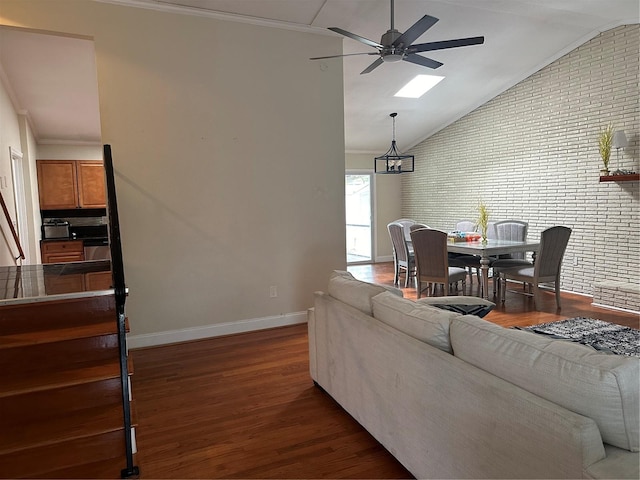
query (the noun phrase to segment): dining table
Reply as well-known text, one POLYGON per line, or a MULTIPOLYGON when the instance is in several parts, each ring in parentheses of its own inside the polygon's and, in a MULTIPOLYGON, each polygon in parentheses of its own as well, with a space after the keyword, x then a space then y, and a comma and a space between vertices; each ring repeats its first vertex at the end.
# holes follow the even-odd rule
POLYGON ((521 252, 534 252, 534 257, 540 246, 540 241, 516 241, 492 239, 487 240, 461 241, 448 240, 447 245, 447 251, 451 253, 456 253, 480 256, 481 274, 482 296, 484 299, 488 299, 488 291, 489 271, 491 262, 490 257, 496 257, 499 255, 521 252))

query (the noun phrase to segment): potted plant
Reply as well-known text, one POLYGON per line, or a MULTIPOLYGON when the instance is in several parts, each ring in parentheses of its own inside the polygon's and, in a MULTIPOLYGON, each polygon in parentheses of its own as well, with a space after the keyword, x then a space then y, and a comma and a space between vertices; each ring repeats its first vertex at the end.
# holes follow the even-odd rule
POLYGON ((478 215, 477 225, 480 229, 481 234, 483 243, 487 243, 487 233, 489 217, 488 209, 482 200, 479 203, 478 207, 479 217, 478 215))
POLYGON ((613 126, 609 123, 599 134, 598 139, 599 149, 603 164, 603 167, 600 171, 603 176, 609 176, 609 169, 608 169, 611 151, 613 135, 613 126))

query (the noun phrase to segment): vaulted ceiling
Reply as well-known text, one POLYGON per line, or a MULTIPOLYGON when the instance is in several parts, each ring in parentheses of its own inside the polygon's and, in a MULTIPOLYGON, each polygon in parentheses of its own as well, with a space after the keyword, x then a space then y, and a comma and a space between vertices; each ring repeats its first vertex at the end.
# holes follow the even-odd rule
MULTIPOLYGON (((345 116, 346 151, 382 153, 388 148, 391 134, 390 112, 398 112, 396 138, 401 149, 406 150, 600 33, 620 25, 640 22, 638 0, 395 0, 394 27, 402 33, 426 14, 440 19, 415 42, 420 43, 464 37, 485 36, 485 44, 430 52, 424 55, 443 63, 436 71, 407 62, 384 63, 369 74, 360 74, 377 56, 359 55, 320 61, 325 62, 344 62, 345 116), (419 99, 398 98, 393 95, 417 74, 444 75, 444 80, 419 99)), ((100 141, 95 65, 90 42, 59 37, 54 43, 51 38, 37 46, 37 38, 22 38, 16 31, 1 29, 0 34, 0 71, 14 88, 12 94, 20 108, 29 114, 39 141, 83 142, 100 141), (52 59, 67 66, 43 83, 41 73, 33 69, 49 67, 52 59), (39 58, 34 62, 20 62, 20 57, 28 51, 39 58), (44 97, 54 96, 59 100, 44 107, 38 102, 44 97), (64 52, 68 49, 75 49, 72 57, 64 52), (73 58, 72 64, 66 65, 64 58, 73 58)), ((96 0, 139 8, 150 8, 191 15, 202 15, 341 36, 328 31, 327 27, 337 27, 377 42, 390 27, 390 0, 96 0)), ((375 49, 344 36, 344 53, 375 53, 375 49)))

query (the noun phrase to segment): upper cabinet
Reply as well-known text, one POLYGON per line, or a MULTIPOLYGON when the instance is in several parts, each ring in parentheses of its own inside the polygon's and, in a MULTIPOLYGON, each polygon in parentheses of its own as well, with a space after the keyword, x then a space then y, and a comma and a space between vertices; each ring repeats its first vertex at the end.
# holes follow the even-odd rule
POLYGON ((106 192, 103 162, 99 161, 51 160, 38 160, 37 167, 40 206, 41 210, 87 208, 106 208, 106 192))
POLYGON ((79 208, 106 208, 106 196, 105 173, 103 162, 99 161, 76 161, 78 185, 79 208))

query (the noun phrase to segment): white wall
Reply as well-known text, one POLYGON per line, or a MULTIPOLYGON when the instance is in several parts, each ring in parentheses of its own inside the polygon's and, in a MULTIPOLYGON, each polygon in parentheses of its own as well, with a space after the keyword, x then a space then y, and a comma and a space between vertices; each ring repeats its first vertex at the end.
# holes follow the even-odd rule
POLYGON ((343 88, 341 63, 331 63, 324 69, 308 57, 341 49, 342 40, 330 36, 84 1, 2 0, 0 23, 93 37, 95 42, 103 142, 112 145, 123 245, 126 277, 130 293, 127 306, 134 346, 283 323, 304 320, 304 310, 312 304, 312 291, 325 288, 330 271, 345 264, 343 88), (278 297, 269 298, 270 286, 277 286, 278 297))
MULTIPOLYGON (((639 158, 640 115, 639 110, 639 62, 640 26, 632 25, 617 28, 602 34, 561 58, 414 148, 412 152, 416 157, 416 173, 403 177, 402 208, 403 216, 413 217, 435 227, 451 230, 457 219, 477 217, 476 207, 480 198, 488 205, 491 220, 514 218, 529 221, 531 238, 537 238, 543 229, 560 223, 573 229, 563 265, 562 288, 590 295, 596 282, 604 280, 633 282, 636 293, 640 290, 640 231, 639 182, 619 183, 599 183, 600 160, 597 141, 598 132, 608 123, 625 130, 630 143, 623 153, 625 168, 640 171, 639 158)), ((617 153, 613 151, 610 168, 618 169, 617 153)), ((609 305, 618 306, 616 298, 609 298, 609 305)))
MULTIPOLYGON (((21 153, 22 151, 19 120, 4 84, 0 80, 0 191, 12 221, 16 222, 16 216, 10 152, 10 147, 21 153)), ((3 212, 0 209, 0 266, 15 266, 19 251, 13 238, 9 224, 3 212)))

